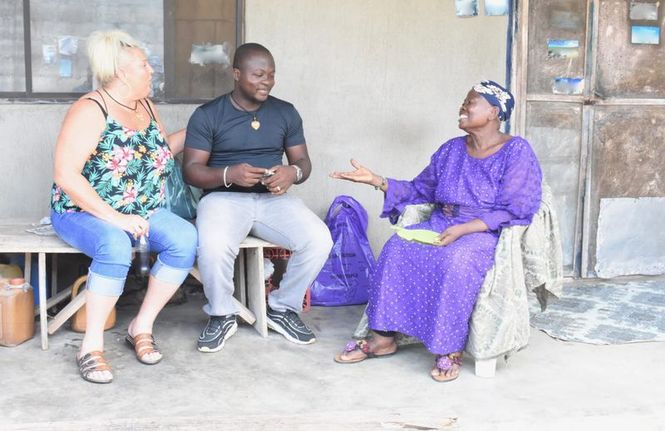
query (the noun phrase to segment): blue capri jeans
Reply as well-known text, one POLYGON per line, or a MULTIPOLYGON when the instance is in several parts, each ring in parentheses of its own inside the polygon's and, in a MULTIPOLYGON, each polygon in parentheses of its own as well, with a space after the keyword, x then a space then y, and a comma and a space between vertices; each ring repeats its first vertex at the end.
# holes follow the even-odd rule
MULTIPOLYGON (((61 214, 51 211, 51 220, 55 231, 63 240, 93 259, 89 270, 87 289, 98 294, 106 296, 118 296, 122 293, 128 271, 131 264, 132 250, 135 241, 130 234, 115 226, 86 212, 67 212, 61 214)), ((192 267, 196 257, 197 241, 197 234, 195 226, 165 209, 158 209, 149 218, 149 243, 151 252, 157 253, 157 259, 150 272, 153 277, 165 283, 180 285, 184 280, 192 267)))

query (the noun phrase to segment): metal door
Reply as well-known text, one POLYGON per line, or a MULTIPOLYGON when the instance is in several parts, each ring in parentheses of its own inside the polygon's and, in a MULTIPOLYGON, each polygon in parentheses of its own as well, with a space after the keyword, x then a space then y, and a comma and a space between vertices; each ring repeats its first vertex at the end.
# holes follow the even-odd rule
POLYGON ((565 274, 586 277, 610 277, 632 274, 665 274, 665 230, 656 226, 665 216, 665 174, 661 175, 665 159, 659 156, 665 146, 665 50, 660 31, 663 26, 662 2, 647 0, 522 0, 517 3, 516 48, 514 52, 513 85, 518 103, 513 130, 529 139, 539 157, 547 181, 553 189, 562 236, 565 274), (648 30, 643 38, 642 27, 648 30))

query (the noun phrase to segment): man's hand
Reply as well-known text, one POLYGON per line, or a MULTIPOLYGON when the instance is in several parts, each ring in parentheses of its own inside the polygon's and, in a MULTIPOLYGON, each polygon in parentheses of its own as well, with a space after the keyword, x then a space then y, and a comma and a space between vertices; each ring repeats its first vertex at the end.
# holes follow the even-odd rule
POLYGON ((272 174, 263 178, 262 182, 273 195, 280 195, 285 193, 296 181, 296 171, 292 166, 278 165, 273 167, 268 171, 273 173, 272 174))
POLYGON ((246 163, 242 163, 235 165, 229 166, 226 173, 226 184, 232 183, 244 187, 251 187, 260 182, 267 169, 255 167, 246 163))

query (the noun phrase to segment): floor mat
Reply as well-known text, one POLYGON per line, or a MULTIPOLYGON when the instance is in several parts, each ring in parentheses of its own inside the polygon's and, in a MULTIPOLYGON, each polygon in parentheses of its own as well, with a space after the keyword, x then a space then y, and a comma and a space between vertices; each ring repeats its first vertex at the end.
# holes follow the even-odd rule
MULTIPOLYGON (((546 311, 542 312, 534 306, 531 310, 531 325, 557 339, 595 344, 619 344, 652 341, 665 341, 665 280, 632 281, 621 283, 602 282, 591 285, 565 285, 561 299, 550 302, 546 311)), ((529 301, 533 304, 538 301, 529 301)))

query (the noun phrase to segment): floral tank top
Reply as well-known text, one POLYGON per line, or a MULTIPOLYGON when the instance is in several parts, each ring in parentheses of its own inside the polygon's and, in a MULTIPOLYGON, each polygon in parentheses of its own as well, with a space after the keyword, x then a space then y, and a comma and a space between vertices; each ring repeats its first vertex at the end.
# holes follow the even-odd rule
MULTIPOLYGON (((166 180, 174 166, 173 156, 159 129, 149 105, 151 120, 148 126, 141 130, 128 129, 108 115, 106 110, 94 99, 90 99, 98 104, 106 119, 106 124, 97 146, 91 154, 83 167, 82 174, 103 200, 116 210, 124 214, 135 214, 147 218, 153 212, 165 204, 165 190, 166 180)), ((51 192, 51 208, 57 213, 82 211, 58 185, 54 183, 51 192)))

